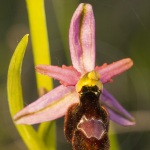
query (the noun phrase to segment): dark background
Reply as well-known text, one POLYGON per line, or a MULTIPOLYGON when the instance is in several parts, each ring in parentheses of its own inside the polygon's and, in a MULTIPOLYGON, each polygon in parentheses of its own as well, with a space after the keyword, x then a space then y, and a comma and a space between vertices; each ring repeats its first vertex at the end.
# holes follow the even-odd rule
MULTIPOLYGON (((94 11, 96 23, 96 41, 97 55, 96 64, 100 65, 105 62, 110 63, 129 56, 134 62, 134 66, 127 72, 115 78, 113 83, 110 83, 105 86, 118 100, 127 110, 133 114, 137 122, 136 126, 132 127, 122 127, 111 122, 111 127, 113 126, 114 132, 110 131, 110 134, 116 134, 120 148, 120 150, 150 150, 150 96, 149 92, 150 84, 150 11, 150 0, 86 0, 82 1, 72 0, 45 0, 46 12, 48 29, 52 60, 52 64, 61 66, 62 64, 69 65, 71 64, 69 56, 68 39, 68 30, 71 17, 77 6, 81 2, 91 3, 94 11)), ((9 65, 10 59, 18 43, 23 36, 28 33, 30 34, 26 7, 24 0, 0 0, 0 150, 26 150, 26 148, 13 124, 10 116, 8 107, 6 86, 8 65, 9 65)), ((22 81, 25 105, 30 103, 38 97, 37 95, 33 61, 31 42, 28 46, 23 64, 22 75, 22 81)), ((66 149, 71 149, 70 145, 65 141, 63 133, 63 118, 57 120, 57 134, 58 138, 57 145, 58 150, 66 149)), ((59 84, 56 80, 53 85, 57 86, 59 84)))

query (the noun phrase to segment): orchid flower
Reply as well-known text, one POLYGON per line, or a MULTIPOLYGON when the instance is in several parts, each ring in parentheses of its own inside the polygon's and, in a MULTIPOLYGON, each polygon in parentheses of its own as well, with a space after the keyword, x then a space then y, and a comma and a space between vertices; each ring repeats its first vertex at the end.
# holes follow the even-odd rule
MULTIPOLYGON (((61 85, 60 85, 39 98, 39 99, 27 106, 15 115, 14 119, 17 124, 36 124, 42 122, 50 121, 64 116, 67 111, 68 107, 75 103, 79 103, 79 98, 78 93, 76 90, 76 85, 79 80, 87 73, 93 71, 93 70, 100 74, 100 79, 103 84, 105 84, 113 80, 111 79, 116 76, 129 69, 133 64, 132 59, 128 58, 123 59, 108 65, 106 63, 101 66, 95 66, 95 22, 92 7, 90 4, 83 4, 83 3, 79 5, 74 14, 71 21, 69 33, 69 41, 71 58, 72 62, 72 66, 67 66, 63 65, 62 67, 54 66, 40 65, 36 66, 36 71, 44 75, 47 75, 51 77, 60 81, 61 85)), ((109 113, 110 119, 118 124, 126 126, 135 124, 134 118, 128 113, 110 93, 104 88, 100 98, 102 104, 106 107, 109 113)))

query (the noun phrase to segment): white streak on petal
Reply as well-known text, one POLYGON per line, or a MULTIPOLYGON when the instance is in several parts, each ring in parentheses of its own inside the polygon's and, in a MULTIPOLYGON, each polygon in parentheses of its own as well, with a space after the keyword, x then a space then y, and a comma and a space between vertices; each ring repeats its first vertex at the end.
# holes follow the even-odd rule
POLYGON ((91 5, 85 5, 84 8, 84 14, 82 22, 81 33, 81 35, 80 40, 82 44, 81 44, 82 46, 83 54, 82 58, 83 56, 83 64, 86 71, 87 72, 92 71, 94 69, 95 65, 95 23, 94 16, 93 12, 92 7, 91 5))

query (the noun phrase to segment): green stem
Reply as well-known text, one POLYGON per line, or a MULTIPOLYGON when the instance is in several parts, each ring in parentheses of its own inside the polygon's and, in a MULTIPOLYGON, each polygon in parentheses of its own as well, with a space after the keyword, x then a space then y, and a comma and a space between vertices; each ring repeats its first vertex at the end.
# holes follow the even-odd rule
POLYGON ((109 135, 110 141, 110 150, 120 150, 120 148, 117 137, 115 133, 115 131, 112 125, 110 127, 110 133, 112 134, 109 135))
MULTIPOLYGON (((32 41, 34 62, 35 66, 39 64, 45 64, 50 65, 51 60, 50 59, 50 54, 47 29, 46 22, 45 11, 44 4, 44 0, 26 0, 28 14, 30 27, 32 41)), ((42 123, 39 127, 39 135, 43 140, 46 144, 49 150, 55 150, 56 148, 56 144, 55 142, 56 140, 55 123, 53 123, 53 127, 51 126, 51 122, 46 122, 48 123, 42 123), (54 142, 48 142, 51 141, 53 141, 54 142), (45 132, 40 132, 43 131, 45 132), (46 134, 49 133, 51 134, 46 134), (48 135, 50 136, 45 136, 48 135), (49 139, 49 141, 48 140, 46 139, 49 139)), ((49 77, 41 75, 36 73, 37 85, 39 93, 39 95, 45 94, 44 93, 45 90, 46 92, 52 89, 53 86, 52 81, 49 77)))
MULTIPOLYGON (((44 4, 44 0, 26 0, 28 14, 29 20, 30 30, 31 34, 33 51, 34 63, 36 65, 41 64, 45 64, 49 65, 51 60, 50 59, 50 55, 48 37, 46 24, 45 11, 44 4)), ((36 73, 37 83, 38 90, 45 88, 48 92, 51 88, 52 90, 52 81, 50 78, 36 73)))
POLYGON ((56 145, 56 139, 55 141, 56 137, 55 138, 56 134, 56 122, 54 121, 50 121, 52 122, 46 122, 41 124, 39 130, 38 129, 38 134, 44 141, 48 148, 48 150, 54 150, 57 148, 53 146, 56 145))

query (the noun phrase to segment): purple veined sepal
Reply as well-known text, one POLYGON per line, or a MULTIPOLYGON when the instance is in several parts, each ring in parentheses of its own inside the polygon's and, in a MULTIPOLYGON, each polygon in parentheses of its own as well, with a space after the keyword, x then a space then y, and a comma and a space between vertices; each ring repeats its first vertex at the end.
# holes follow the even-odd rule
POLYGON ((135 120, 133 116, 129 113, 128 112, 128 111, 124 109, 116 99, 105 89, 104 88, 100 98, 102 102, 102 104, 106 107, 108 111, 110 116, 110 120, 111 120, 121 125, 126 126, 130 126, 135 125, 135 120))
POLYGON ((79 101, 78 95, 76 92, 74 87, 72 86, 64 87, 66 86, 61 85, 44 95, 34 102, 30 104, 16 114, 13 119, 14 119, 17 124, 35 124, 48 121, 54 120, 61 117, 65 115, 66 111, 71 104, 72 106, 72 103, 78 103, 79 101))
POLYGON ((92 8, 93 7, 89 4, 87 4, 81 3, 76 10, 71 20, 69 32, 69 41, 71 58, 73 66, 80 72, 83 73, 88 72, 93 70, 95 65, 95 23, 94 16, 92 8))

